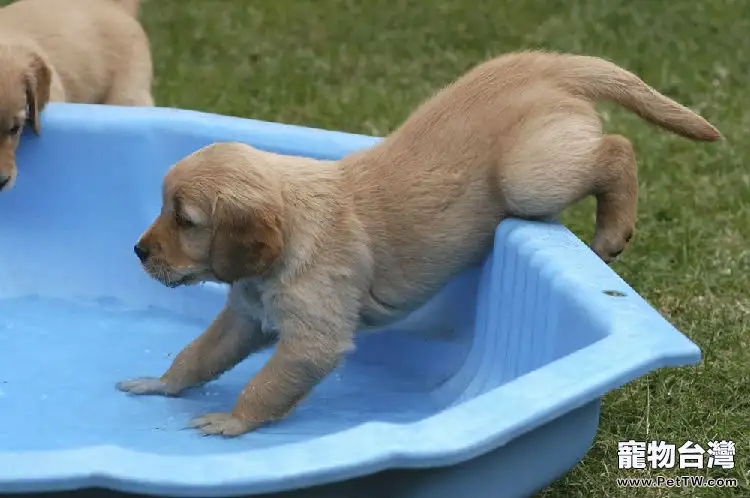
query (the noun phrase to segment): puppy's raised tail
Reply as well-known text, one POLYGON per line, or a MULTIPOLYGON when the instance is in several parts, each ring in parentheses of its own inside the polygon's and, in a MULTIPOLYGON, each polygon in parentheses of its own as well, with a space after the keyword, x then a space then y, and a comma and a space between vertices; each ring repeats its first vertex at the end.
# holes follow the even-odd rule
POLYGON ((561 83, 567 91, 592 101, 613 101, 630 110, 648 122, 688 138, 701 141, 715 141, 723 139, 721 133, 705 119, 698 114, 656 91, 634 74, 606 60, 597 57, 577 55, 554 55, 555 62, 548 69, 552 70, 549 76, 561 83))
POLYGON ((117 4, 130 15, 135 18, 138 18, 139 14, 140 6, 140 0, 109 0, 114 2, 117 4))

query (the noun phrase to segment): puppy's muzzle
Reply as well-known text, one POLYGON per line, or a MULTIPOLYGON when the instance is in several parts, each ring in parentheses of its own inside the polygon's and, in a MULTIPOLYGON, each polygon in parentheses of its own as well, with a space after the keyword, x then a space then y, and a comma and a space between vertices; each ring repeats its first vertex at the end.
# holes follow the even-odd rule
POLYGON ((8 187, 9 187, 11 180, 12 179, 10 175, 0 175, 0 191, 4 190, 8 187))
POLYGON ((142 263, 145 263, 148 258, 150 254, 150 252, 148 248, 140 244, 136 244, 134 247, 134 251, 136 255, 142 263))

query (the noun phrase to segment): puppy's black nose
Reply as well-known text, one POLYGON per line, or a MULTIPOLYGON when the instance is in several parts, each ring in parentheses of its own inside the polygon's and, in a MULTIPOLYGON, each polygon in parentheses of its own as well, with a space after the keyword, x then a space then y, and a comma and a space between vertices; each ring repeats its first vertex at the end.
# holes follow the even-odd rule
POLYGON ((140 260, 141 262, 145 262, 149 255, 149 252, 147 248, 137 243, 134 247, 134 251, 137 256, 140 260))
POLYGON ((12 177, 4 175, 0 175, 0 190, 4 189, 9 183, 12 177))

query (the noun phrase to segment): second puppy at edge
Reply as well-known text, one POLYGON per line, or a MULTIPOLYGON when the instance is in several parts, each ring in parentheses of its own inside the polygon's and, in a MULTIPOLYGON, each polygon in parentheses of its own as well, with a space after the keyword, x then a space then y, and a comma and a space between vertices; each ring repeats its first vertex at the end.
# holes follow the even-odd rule
POLYGON ((483 63, 424 103, 400 128, 371 149, 329 162, 267 153, 239 143, 218 143, 201 149, 175 164, 163 179, 163 210, 134 247, 147 273, 171 288, 207 280, 232 284, 226 306, 206 331, 186 347, 160 378, 148 377, 119 382, 118 389, 135 394, 177 395, 187 389, 213 380, 255 351, 276 342, 272 357, 242 390, 231 412, 207 414, 193 419, 191 426, 206 434, 238 435, 285 416, 334 368, 353 345, 355 330, 384 326, 404 316, 431 298, 452 276, 487 256, 497 226, 504 217, 543 218, 555 216, 569 205, 590 194, 597 198, 596 229, 591 248, 606 262, 621 253, 634 232, 637 200, 636 160, 629 140, 619 135, 604 135, 593 102, 613 100, 661 127, 696 140, 717 141, 721 134, 700 116, 653 90, 636 76, 603 59, 585 56, 529 52, 512 54, 483 63))
POLYGON ((37 135, 40 131, 40 114, 48 102, 62 102, 135 106, 152 106, 152 62, 148 38, 138 20, 139 0, 18 0, 0 9, 0 144, 0 191, 13 188, 17 175, 15 154, 25 123, 29 122, 37 135))

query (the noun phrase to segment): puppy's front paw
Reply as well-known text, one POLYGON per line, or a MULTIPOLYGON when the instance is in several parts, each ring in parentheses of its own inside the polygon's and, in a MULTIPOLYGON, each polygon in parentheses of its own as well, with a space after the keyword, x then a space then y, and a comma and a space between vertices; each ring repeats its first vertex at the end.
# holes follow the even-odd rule
POLYGON ((225 413, 212 413, 197 417, 191 420, 188 425, 191 428, 197 429, 205 435, 220 435, 228 437, 235 437, 251 431, 262 425, 260 423, 240 419, 228 412, 225 413))
POLYGON ((142 377, 123 381, 116 383, 116 388, 121 391, 131 394, 138 395, 153 395, 174 396, 180 393, 178 389, 163 382, 158 378, 154 377, 142 377))

